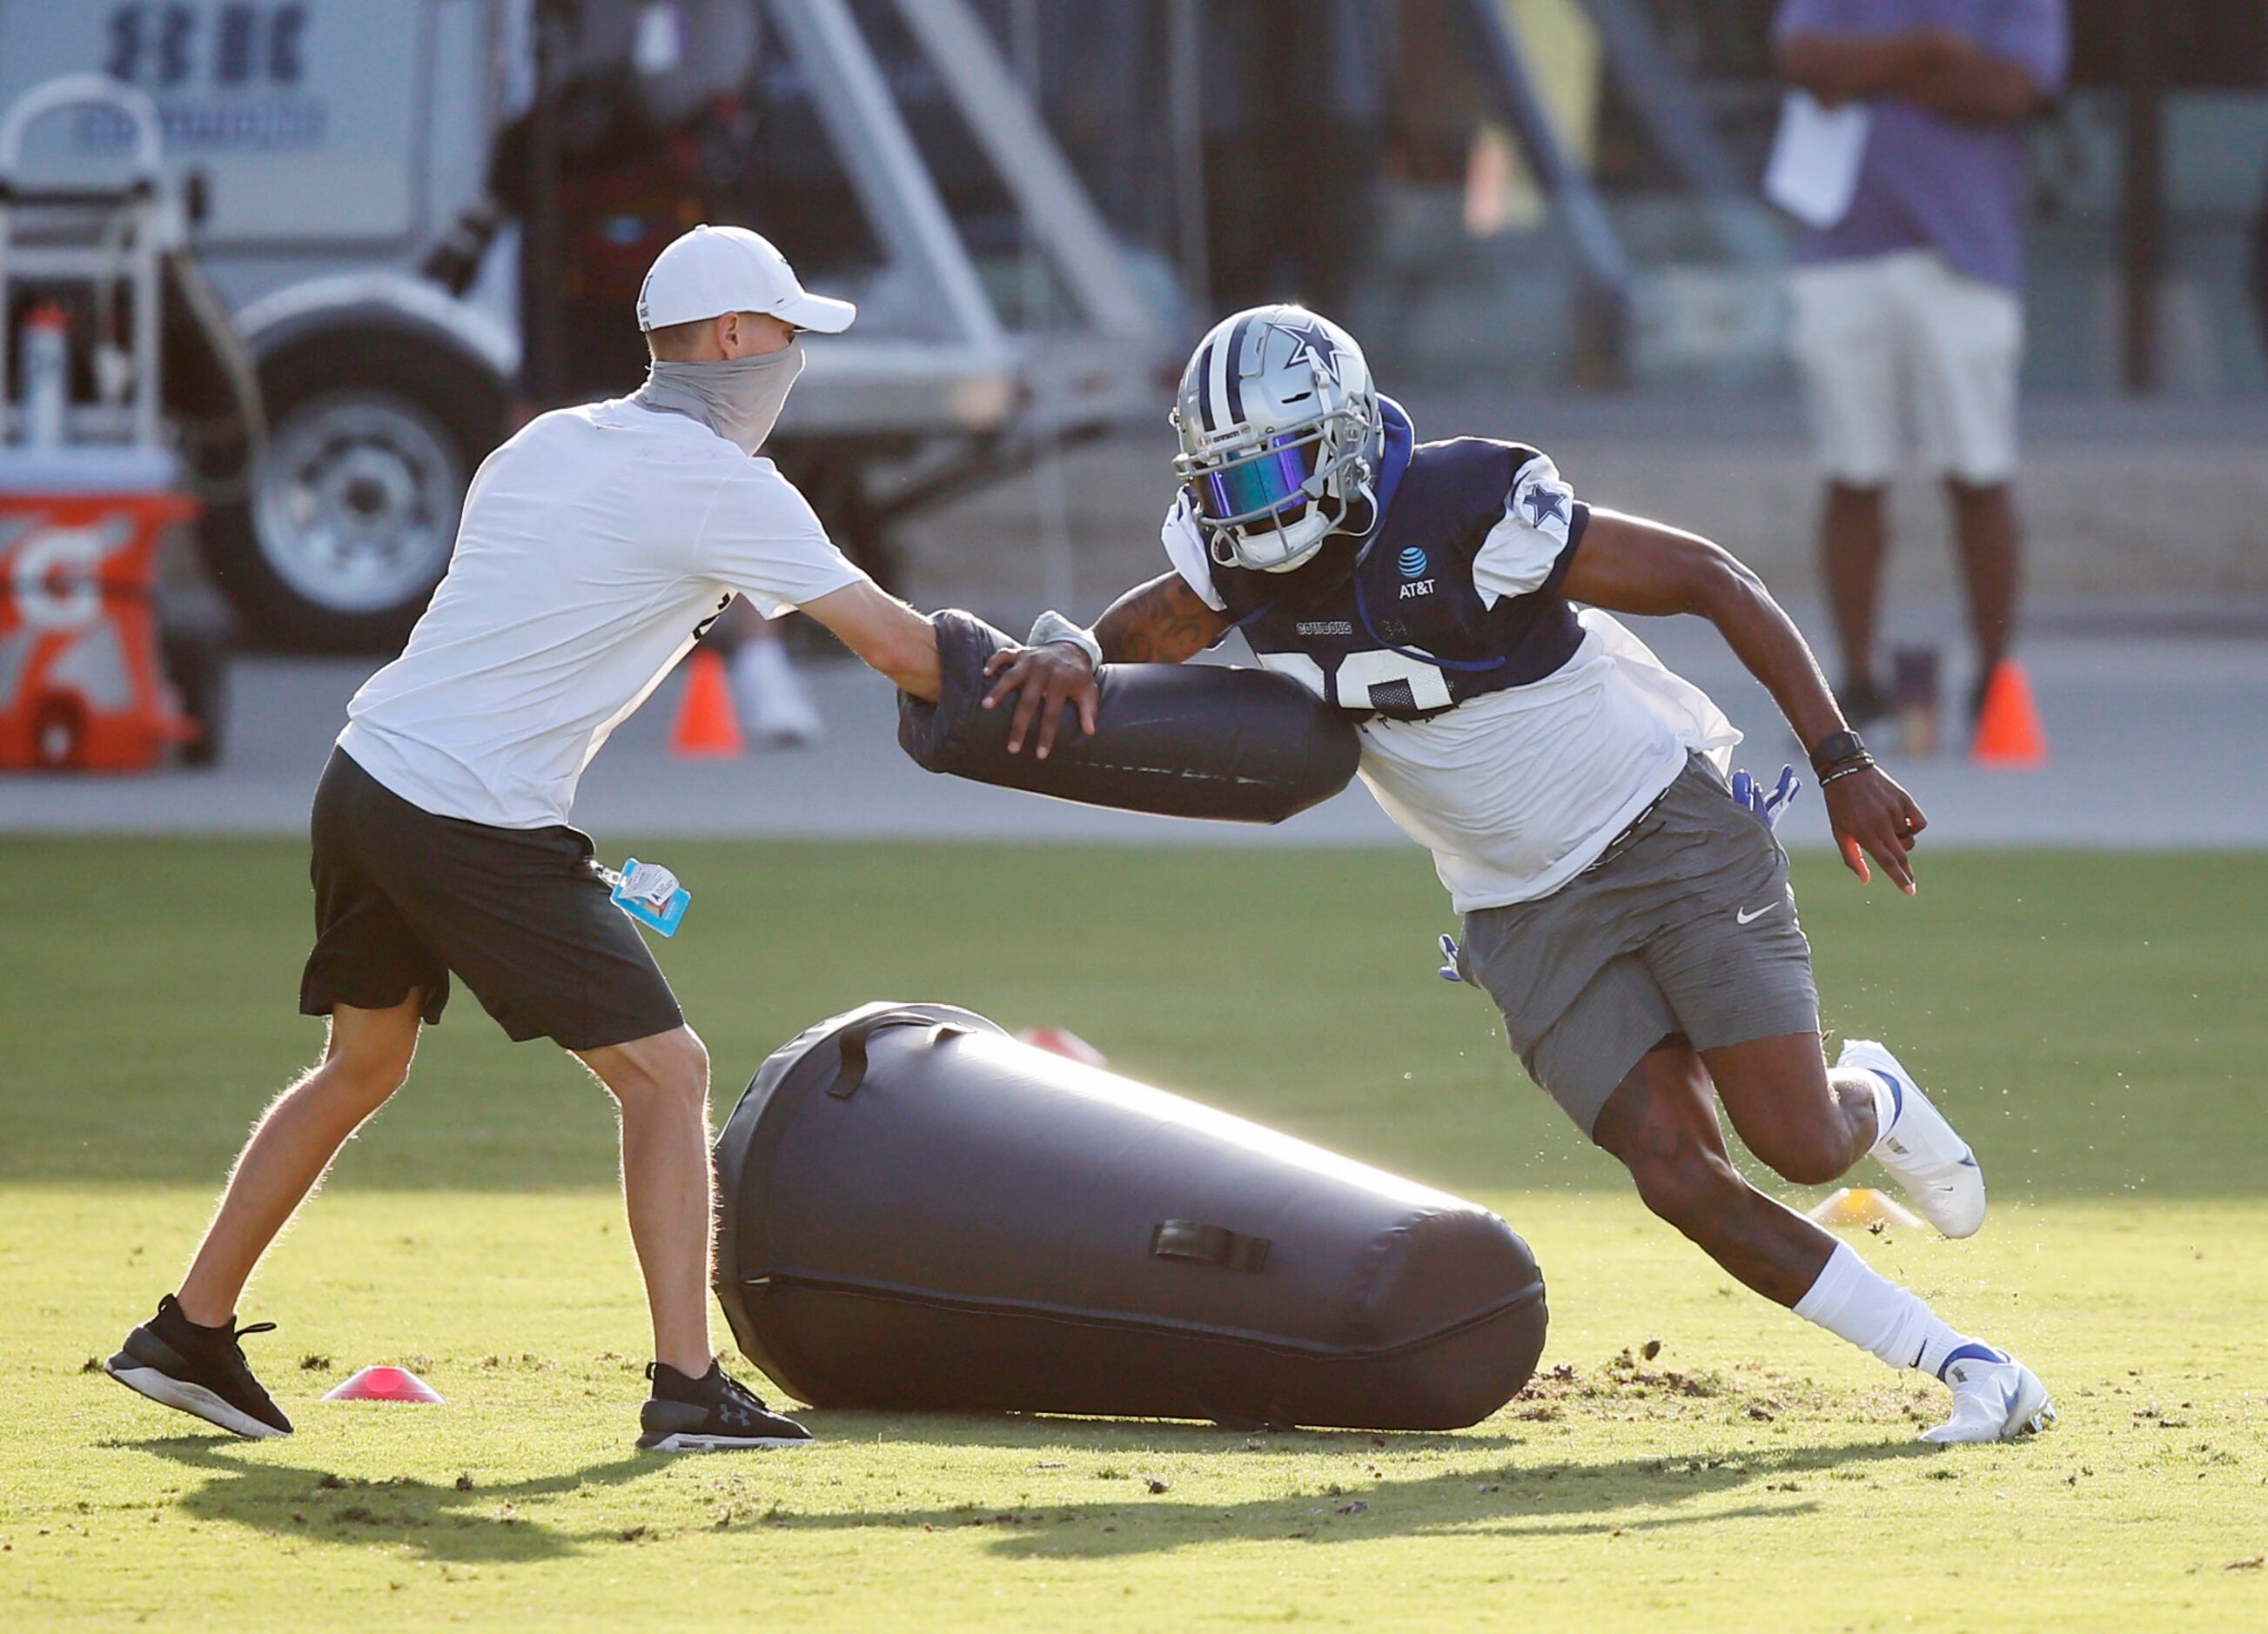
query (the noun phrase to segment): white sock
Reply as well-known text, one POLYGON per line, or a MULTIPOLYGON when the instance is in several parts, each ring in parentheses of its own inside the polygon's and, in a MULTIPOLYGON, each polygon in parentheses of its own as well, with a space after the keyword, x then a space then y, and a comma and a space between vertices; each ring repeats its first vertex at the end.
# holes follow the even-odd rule
POLYGON ((1937 1317, 1919 1297, 1872 1270, 1847 1245, 1838 1242, 1813 1286, 1793 1307, 1796 1314, 1873 1353, 1892 1367, 1918 1369, 1936 1375, 1952 1351, 1970 1342, 1937 1317))
POLYGON ((822 723, 790 659, 784 641, 777 638, 755 638, 742 642, 733 656, 732 670, 737 702, 746 725, 760 737, 778 736, 807 740, 818 737, 822 723))
POLYGON ((1879 1149, 1890 1132, 1897 1109, 1897 1102, 1888 1079, 1879 1071, 1864 1068, 1852 1068, 1867 1083, 1873 1093, 1877 1132, 1869 1153, 1879 1149))
POLYGON ((731 667, 737 681, 756 692, 773 687, 793 687, 795 681, 791 662, 783 642, 776 637, 753 637, 741 641, 732 654, 731 667))

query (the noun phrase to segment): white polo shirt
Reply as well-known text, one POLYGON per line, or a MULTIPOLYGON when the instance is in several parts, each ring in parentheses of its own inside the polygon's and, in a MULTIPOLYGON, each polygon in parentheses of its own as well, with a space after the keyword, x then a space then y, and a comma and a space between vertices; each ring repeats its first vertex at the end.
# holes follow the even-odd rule
POLYGON ((351 700, 339 746, 382 785, 423 811, 502 828, 533 828, 567 822, 579 775, 616 725, 646 698, 737 592, 747 594, 767 618, 866 578, 833 544, 809 504, 766 458, 750 458, 696 420, 621 399, 543 414, 487 458, 468 493, 452 563, 401 656, 371 678, 351 700))

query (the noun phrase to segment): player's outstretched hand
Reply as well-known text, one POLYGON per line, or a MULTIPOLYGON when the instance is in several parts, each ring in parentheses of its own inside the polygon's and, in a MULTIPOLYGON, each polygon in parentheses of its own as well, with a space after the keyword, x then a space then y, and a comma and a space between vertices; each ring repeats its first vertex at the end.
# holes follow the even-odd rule
POLYGON ((1057 735, 1064 703, 1075 703, 1083 732, 1094 733, 1099 695, 1096 675, 1086 652, 1066 642, 1052 642, 1041 646, 1003 649, 987 661, 983 673, 995 681, 981 704, 993 710, 1012 694, 1017 699, 1005 746, 1011 754, 1020 753, 1035 717, 1038 720, 1035 758, 1047 758, 1057 735))
POLYGON ((1865 769, 1826 782, 1823 791, 1833 831, 1846 865, 1863 884, 1871 878, 1867 858, 1871 855, 1904 894, 1913 895, 1916 885, 1908 857, 1927 821, 1909 794, 1876 765, 1865 769))

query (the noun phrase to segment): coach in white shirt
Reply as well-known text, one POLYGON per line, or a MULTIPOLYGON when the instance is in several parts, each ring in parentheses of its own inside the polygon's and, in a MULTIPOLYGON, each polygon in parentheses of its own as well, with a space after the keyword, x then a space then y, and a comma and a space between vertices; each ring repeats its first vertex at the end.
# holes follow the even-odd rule
POLYGON ((592 842, 568 822, 578 777, 614 728, 645 699, 737 592, 770 617, 799 606, 904 690, 934 698, 939 684, 936 641, 927 619, 880 591, 835 547, 804 497, 758 453, 804 361, 800 332, 840 333, 856 315, 852 305, 806 293, 774 247, 745 228, 699 226, 666 247, 650 271, 637 306, 653 359, 648 381, 633 395, 541 416, 487 460, 468 492, 452 565, 401 656, 360 689, 315 796, 312 823, 318 936, 302 981, 301 1011, 332 1019, 325 1059, 271 1106, 247 1146, 186 1279, 111 1362, 122 1382, 245 1435, 283 1435, 291 1426, 246 1368, 232 1325, 237 1299, 256 1262, 348 1137, 406 1078, 422 1024, 439 1019, 454 975, 517 1041, 548 1035, 580 1057, 620 1101, 623 1189, 654 1323, 656 1365, 639 1445, 665 1450, 771 1444, 806 1438, 716 1367, 707 1322, 711 1218, 707 1058, 644 942, 594 869, 592 842))

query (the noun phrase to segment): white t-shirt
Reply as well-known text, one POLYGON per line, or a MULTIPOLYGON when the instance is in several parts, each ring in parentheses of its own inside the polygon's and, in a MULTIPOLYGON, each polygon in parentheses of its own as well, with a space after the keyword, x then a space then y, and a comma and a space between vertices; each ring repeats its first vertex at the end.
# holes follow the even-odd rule
POLYGON ((1692 749, 1713 754, 1722 770, 1741 735, 1703 692, 1664 667, 1644 644, 1610 615, 1588 607, 1579 613, 1584 640, 1566 665, 1536 682, 1484 695, 1437 717, 1418 722, 1374 718, 1362 725, 1361 777, 1389 818, 1433 854, 1437 873, 1459 913, 1539 899, 1559 888, 1589 865, 1682 771, 1692 749))
POLYGON ((567 822, 579 775, 615 725, 637 710, 738 590, 770 617, 865 578, 832 543, 807 503, 767 459, 750 458, 697 421, 621 399, 543 414, 488 458, 469 487, 452 563, 401 656, 371 678, 351 700, 339 745, 380 784, 422 810, 502 828, 533 828, 567 822))
MULTIPOLYGON (((1606 612, 1586 607, 1578 615, 1585 635, 1575 653, 1559 669, 1533 683, 1489 692, 1430 718, 1403 721, 1370 714, 1361 724, 1361 777, 1388 817, 1433 855, 1437 873, 1460 914, 1542 898, 1560 887, 1590 864, 1679 774, 1693 749, 1712 754, 1724 768, 1741 735, 1702 690, 1665 668, 1644 643, 1606 612)), ((1537 456, 1516 472, 1505 512, 1472 560, 1475 585, 1488 604, 1541 588, 1568 541, 1567 509, 1529 504, 1530 490, 1568 493, 1550 460, 1537 456)), ((1201 536, 1185 506, 1176 504, 1160 535, 1174 568, 1211 608, 1224 611, 1201 536)), ((1323 692, 1321 669, 1296 654, 1260 654, 1262 662, 1323 692)))

